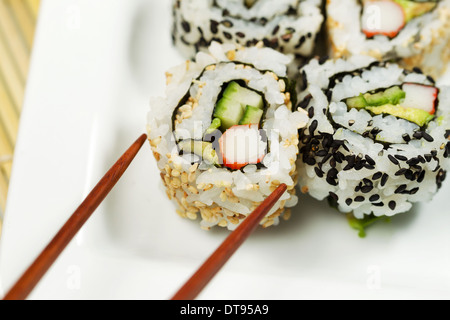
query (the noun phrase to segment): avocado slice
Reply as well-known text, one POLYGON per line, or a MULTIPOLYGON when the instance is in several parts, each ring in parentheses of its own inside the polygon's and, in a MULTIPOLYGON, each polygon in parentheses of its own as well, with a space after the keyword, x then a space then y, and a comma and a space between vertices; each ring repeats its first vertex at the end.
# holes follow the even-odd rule
POLYGON ((216 151, 214 149, 212 143, 202 141, 190 140, 185 140, 179 143, 179 149, 186 153, 192 153, 197 155, 201 157, 205 161, 211 164, 215 165, 219 165, 219 158, 216 151))
POLYGON ((259 124, 262 118, 264 111, 261 109, 248 105, 241 120, 240 119, 239 125, 259 124))
POLYGON ((260 94, 255 91, 246 88, 241 86, 237 82, 233 81, 228 84, 228 85, 223 94, 223 97, 236 101, 241 103, 243 110, 248 105, 262 109, 264 109, 264 103, 263 98, 260 94))
POLYGON ((422 1, 418 2, 409 0, 393 0, 397 3, 403 8, 405 15, 405 21, 408 22, 413 19, 427 13, 431 11, 437 7, 437 2, 435 1, 422 1))
POLYGON ((387 114, 395 116, 409 121, 415 123, 421 127, 428 124, 432 120, 434 119, 434 115, 431 115, 427 112, 423 110, 414 108, 405 108, 400 106, 389 104, 385 104, 387 105, 376 107, 366 107, 366 110, 370 111, 373 114, 378 115, 383 114, 387 114))
POLYGON ((221 123, 221 129, 225 131, 233 126, 238 124, 242 118, 244 114, 244 110, 240 102, 230 99, 226 97, 222 97, 224 98, 220 99, 215 108, 213 117, 220 119, 221 123))

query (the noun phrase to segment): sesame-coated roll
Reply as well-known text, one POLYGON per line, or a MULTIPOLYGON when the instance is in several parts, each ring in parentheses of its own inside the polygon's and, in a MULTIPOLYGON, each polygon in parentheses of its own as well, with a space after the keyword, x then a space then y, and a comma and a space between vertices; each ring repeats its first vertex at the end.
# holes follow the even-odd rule
POLYGON ((331 60, 324 62, 314 59, 302 70, 307 86, 300 106, 309 113, 310 122, 300 135, 301 151, 299 170, 299 181, 303 192, 321 200, 326 198, 343 213, 352 213, 358 220, 373 216, 377 217, 390 216, 409 211, 414 203, 431 200, 442 185, 450 166, 450 88, 436 86, 432 78, 417 71, 408 71, 393 63, 383 62, 370 62, 370 57, 354 56, 348 60, 331 60))
POLYGON ((291 59, 273 49, 256 47, 243 49, 230 44, 224 45, 213 43, 208 54, 202 52, 197 55, 196 62, 189 61, 168 71, 166 97, 153 99, 148 119, 148 129, 150 142, 168 196, 176 202, 179 216, 194 220, 199 218, 202 228, 207 229, 215 226, 226 227, 231 230, 235 228, 268 196, 283 182, 288 186, 288 190, 260 224, 265 227, 278 224, 281 217, 288 220, 290 213, 289 208, 296 205, 298 200, 295 193, 297 181, 296 161, 298 156, 298 130, 304 126, 308 120, 306 112, 292 110, 296 104, 295 83, 286 78, 287 67, 291 59))
POLYGON ((262 41, 266 46, 287 54, 304 57, 308 57, 312 54, 315 47, 315 41, 324 20, 321 10, 322 0, 173 0, 173 7, 174 22, 172 32, 174 44, 186 58, 193 58, 198 51, 206 50, 213 40, 222 43, 231 43, 243 46, 252 46, 262 41))
POLYGON ((442 75, 450 61, 450 0, 328 0, 326 5, 327 23, 331 54, 332 58, 342 58, 360 54, 368 55, 380 60, 393 59, 399 59, 400 64, 407 69, 418 67, 428 74, 436 78, 442 75))

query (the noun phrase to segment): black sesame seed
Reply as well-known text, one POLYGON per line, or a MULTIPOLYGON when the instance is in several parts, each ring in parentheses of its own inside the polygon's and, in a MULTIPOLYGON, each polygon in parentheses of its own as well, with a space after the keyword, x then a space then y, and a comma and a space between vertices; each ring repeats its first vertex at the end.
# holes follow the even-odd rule
POLYGON ((372 135, 375 136, 383 130, 380 130, 380 129, 376 127, 372 129, 371 132, 372 135))
POLYGON ((354 166, 354 169, 358 171, 359 171, 364 168, 364 163, 361 161, 357 161, 354 166))
POLYGON ((333 154, 333 158, 339 163, 342 163, 345 158, 345 157, 341 152, 337 151, 337 152, 333 154))
POLYGON ((327 176, 328 178, 337 179, 338 174, 338 170, 335 168, 333 168, 329 170, 327 174, 327 176))
POLYGON ((382 172, 378 172, 374 174, 372 178, 372 180, 379 180, 383 175, 383 173, 382 172))
POLYGON ((309 156, 305 154, 303 159, 305 163, 311 166, 312 166, 316 165, 316 161, 314 157, 309 156))
POLYGON ((390 201, 389 203, 389 207, 391 210, 395 210, 397 205, 395 201, 390 201))
POLYGON ((388 155, 389 160, 394 164, 397 165, 399 165, 399 161, 393 156, 392 155, 388 155))
POLYGON ((408 165, 413 166, 417 165, 420 161, 419 158, 412 158, 407 161, 406 162, 408 165))
POLYGON ((408 169, 409 170, 406 170, 405 174, 404 174, 406 178, 407 179, 413 181, 414 179, 414 175, 413 171, 408 169))
POLYGON ((333 186, 337 186, 338 184, 338 183, 335 179, 329 178, 327 176, 326 182, 327 180, 327 183, 333 186))
POLYGON ((325 136, 322 142, 322 144, 324 148, 328 148, 331 147, 332 143, 333 142, 332 137, 331 137, 327 135, 328 136, 325 136))
POLYGON ((331 158, 329 163, 330 165, 333 169, 336 168, 337 164, 335 159, 333 158, 331 158))
POLYGON ((421 131, 416 131, 413 135, 414 138, 418 139, 422 139, 423 135, 423 132, 421 131))
POLYGON ((228 32, 225 32, 224 30, 223 34, 225 37, 226 38, 229 40, 230 40, 234 37, 228 32))
POLYGON ((339 200, 339 199, 338 195, 334 194, 336 193, 330 192, 329 195, 330 197, 337 201, 339 200))
POLYGON ((427 162, 431 162, 433 156, 430 154, 426 154, 428 155, 424 155, 425 158, 427 162))
POLYGON ((400 155, 395 155, 395 158, 401 161, 406 161, 409 159, 407 157, 400 155))
POLYGON ((332 155, 333 154, 329 153, 322 159, 322 163, 326 163, 332 156, 332 155))
POLYGON ((381 181, 381 186, 385 186, 389 178, 388 174, 384 173, 386 174, 383 174, 381 181))
POLYGON ((362 196, 358 196, 353 200, 356 202, 364 202, 365 200, 366 199, 362 196))
POLYGON ((448 139, 450 136, 450 130, 446 130, 445 135, 444 134, 445 139, 448 139))
POLYGON ((404 141, 406 142, 410 142, 411 141, 411 137, 407 134, 405 134, 402 136, 404 141))
POLYGON ((320 57, 318 61, 320 65, 323 65, 329 58, 329 56, 328 55, 324 55, 326 56, 322 56, 321 59, 320 57))
POLYGON ((409 193, 411 195, 415 195, 419 190, 418 186, 417 188, 412 189, 409 193))
MULTIPOLYGON (((313 96, 309 95, 307 96, 299 103, 298 108, 305 109, 306 109, 306 108, 309 104, 312 98, 312 97, 313 96)), ((310 108, 314 109, 313 107, 310 108)))
POLYGON ((317 167, 314 168, 316 174, 319 178, 323 178, 324 174, 324 172, 320 169, 317 167))
POLYGON ((349 120, 348 124, 350 127, 354 125, 355 124, 355 120, 349 120))
POLYGON ((311 124, 309 128, 309 131, 311 135, 314 135, 316 128, 317 130, 318 125, 318 121, 316 120, 314 120, 311 124))
POLYGON ((429 142, 434 142, 434 138, 426 132, 423 132, 422 135, 425 140, 429 142))
POLYGON ((182 21, 181 24, 182 27, 186 33, 190 33, 191 32, 191 28, 190 24, 186 21, 182 21))
POLYGON ((377 194, 373 195, 372 195, 369 200, 372 202, 377 202, 380 198, 381 197, 377 194))
POLYGON ((395 176, 400 176, 404 175, 407 170, 408 169, 403 168, 399 170, 395 173, 395 176))
POLYGON ((326 150, 322 149, 316 152, 316 156, 323 157, 325 157, 328 153, 326 150))
POLYGON ((402 184, 404 185, 400 185, 395 191, 395 194, 400 194, 404 192, 407 188, 407 185, 406 184, 402 184))
POLYGON ((272 33, 272 35, 276 35, 280 29, 280 27, 278 24, 274 29, 272 33))
POLYGON ((308 114, 309 118, 313 118, 315 113, 314 107, 310 107, 308 110, 308 114))
POLYGON ((373 157, 372 159, 369 155, 365 155, 367 156, 365 157, 367 162, 371 165, 374 166, 376 165, 376 163, 373 159, 373 157))
POLYGON ((413 67, 413 71, 416 73, 423 74, 423 71, 418 67, 413 67))
POLYGON ((350 198, 347 198, 349 199, 345 199, 347 200, 345 201, 348 206, 350 206, 353 202, 354 201, 350 198))
POLYGON ((361 191, 364 193, 370 193, 373 189, 373 187, 371 186, 366 186, 368 185, 364 186, 361 188, 361 191))
POLYGON ((379 207, 383 207, 384 205, 384 203, 382 202, 378 203, 374 203, 373 206, 379 207))
POLYGON ((241 32, 237 32, 236 35, 237 37, 241 38, 245 38, 245 33, 241 32))
POLYGON ((295 46, 295 49, 299 49, 304 43, 306 41, 306 37, 304 36, 300 37, 298 44, 295 46))
POLYGON ((427 76, 427 79, 433 84, 435 84, 436 83, 433 77, 429 76, 427 76))
POLYGON ((212 20, 210 22, 210 29, 213 34, 217 34, 219 30, 218 31, 219 22, 212 20))

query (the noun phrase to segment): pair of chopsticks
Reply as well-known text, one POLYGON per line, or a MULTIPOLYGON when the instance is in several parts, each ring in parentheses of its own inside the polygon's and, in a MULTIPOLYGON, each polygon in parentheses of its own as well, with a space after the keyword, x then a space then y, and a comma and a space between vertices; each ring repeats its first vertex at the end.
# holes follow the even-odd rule
MULTIPOLYGON (((105 198, 112 189, 129 166, 147 139, 147 135, 142 134, 129 148, 110 169, 100 181, 46 247, 5 296, 2 300, 25 300, 40 280, 77 233, 105 198)), ((259 223, 267 214, 288 188, 283 183, 250 215, 245 219, 237 229, 229 235, 223 243, 173 297, 172 300, 193 300, 210 281, 257 227, 259 223)))

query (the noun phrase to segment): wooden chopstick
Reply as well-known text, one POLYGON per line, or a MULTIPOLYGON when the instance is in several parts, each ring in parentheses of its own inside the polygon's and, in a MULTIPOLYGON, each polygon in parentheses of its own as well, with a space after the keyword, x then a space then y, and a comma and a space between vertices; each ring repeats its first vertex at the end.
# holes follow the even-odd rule
POLYGON ((144 143, 147 139, 147 135, 143 133, 133 144, 119 159, 104 176, 95 187, 43 251, 6 295, 3 300, 25 300, 27 297, 64 249, 112 189, 126 170, 144 143))
POLYGON ((286 184, 281 184, 264 202, 243 221, 236 230, 231 233, 219 247, 206 261, 197 271, 172 298, 171 300, 194 300, 231 257, 257 227, 261 220, 268 214, 271 209, 285 192, 287 188, 286 184))

